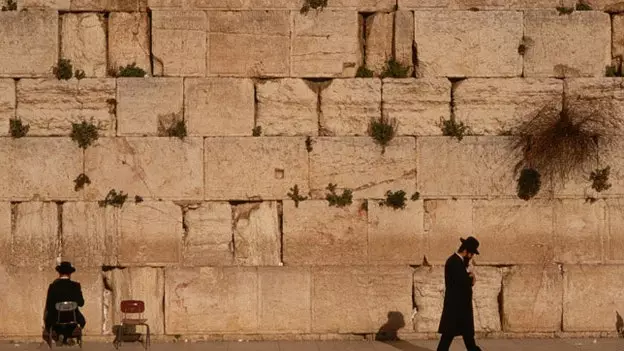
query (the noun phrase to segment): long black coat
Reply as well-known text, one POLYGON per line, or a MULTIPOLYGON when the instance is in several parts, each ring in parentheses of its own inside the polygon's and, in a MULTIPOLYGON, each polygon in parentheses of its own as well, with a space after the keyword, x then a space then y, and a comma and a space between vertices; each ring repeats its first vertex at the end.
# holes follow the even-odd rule
POLYGON ((456 254, 452 254, 447 260, 445 266, 445 293, 443 310, 438 330, 439 333, 456 336, 461 335, 474 335, 474 324, 472 304, 472 279, 466 270, 466 267, 462 258, 456 254))
MULTIPOLYGON (((80 283, 66 279, 57 279, 50 284, 48 289, 45 308, 44 319, 46 330, 50 329, 50 326, 57 322, 58 314, 55 306, 57 302, 71 301, 76 302, 80 308, 85 305, 80 283)), ((77 308, 76 313, 77 321, 83 328, 85 324, 85 319, 81 312, 77 308)), ((61 322, 66 322, 69 317, 70 321, 74 316, 70 313, 61 313, 61 322)))

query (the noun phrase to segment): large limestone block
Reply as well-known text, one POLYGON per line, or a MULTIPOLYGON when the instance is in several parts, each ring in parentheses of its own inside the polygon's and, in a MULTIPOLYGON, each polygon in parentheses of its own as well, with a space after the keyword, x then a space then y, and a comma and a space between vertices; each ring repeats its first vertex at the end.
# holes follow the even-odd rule
POLYGON ((279 199, 286 198, 290 188, 297 184, 302 195, 308 192, 308 156, 304 138, 288 137, 271 138, 232 137, 228 138, 206 138, 204 147, 205 175, 205 200, 220 200, 279 199))
POLYGON ((0 135, 5 136, 9 134, 10 120, 11 119, 15 118, 16 108, 16 94, 15 81, 11 79, 0 79, 0 135))
POLYGON ((395 138, 386 146, 385 153, 381 153, 381 147, 375 143, 373 139, 368 137, 319 138, 314 140, 313 150, 310 154, 310 184, 313 196, 317 198, 325 198, 328 184, 337 184, 337 193, 342 194, 342 189, 353 189, 353 198, 384 198, 387 191, 392 189, 404 191, 408 194, 413 194, 415 190, 416 176, 416 147, 414 138, 406 137, 395 138))
POLYGON ((379 120, 381 113, 381 105, 382 85, 381 80, 373 78, 371 79, 364 79, 359 78, 355 79, 334 79, 329 86, 320 91, 321 108, 320 125, 324 136, 338 136, 351 135, 360 136, 367 135, 368 126, 372 119, 379 120))
POLYGON ((207 36, 208 20, 205 12, 184 10, 174 11, 159 11, 152 11, 152 48, 154 75, 175 76, 189 76, 200 77, 205 75, 207 64, 207 36))
POLYGON ((85 154, 85 172, 93 182, 85 190, 87 199, 98 200, 104 199, 111 189, 121 190, 132 195, 138 195, 146 199, 161 199, 194 200, 201 199, 203 188, 202 143, 200 138, 186 138, 182 141, 176 138, 163 138, 153 137, 147 138, 130 137, 126 138, 100 138, 93 147, 87 148, 85 154))
POLYGON ((312 269, 312 332, 319 333, 374 333, 387 321, 387 313, 392 312, 398 312, 402 314, 407 325, 411 311, 412 269, 407 266, 359 266, 341 267, 319 266, 312 269))
POLYGON ((605 67, 611 63, 611 44, 610 19, 608 14, 597 11, 576 11, 568 15, 559 15, 557 10, 545 10, 527 11, 524 15, 524 36, 530 39, 524 58, 524 76, 529 77, 552 77, 605 76, 605 67))
POLYGON ((582 117, 592 115, 588 113, 595 110, 602 114, 599 117, 608 119, 603 122, 607 127, 605 132, 615 135, 622 135, 624 131, 624 91, 621 86, 624 86, 624 79, 618 78, 600 77, 602 78, 573 78, 564 80, 564 87, 566 107, 577 112, 582 117))
POLYGON ((263 135, 318 135, 319 122, 318 107, 318 92, 312 84, 301 79, 285 79, 262 81, 256 84, 257 114, 257 125, 261 127, 263 135))
POLYGON ((425 234, 423 225, 424 213, 422 200, 416 201, 407 200, 405 209, 397 209, 381 205, 377 200, 368 200, 368 233, 369 259, 371 264, 422 264, 426 248, 425 234))
POLYGON ((291 60, 291 75, 299 77, 353 77, 363 60, 362 55, 362 50, 359 38, 359 14, 354 11, 341 11, 325 10, 320 12, 312 12, 307 15, 293 13, 294 21, 292 37, 291 60))
POLYGON ((605 236, 604 241, 604 258, 606 263, 624 263, 624 201, 618 198, 617 198, 607 200, 607 205, 608 231, 605 236))
POLYGON ((27 9, 37 9, 41 10, 46 9, 50 9, 62 11, 70 11, 70 4, 71 0, 22 0, 18 2, 18 10, 27 9))
POLYGON ((183 261, 184 265, 193 266, 214 266, 231 265, 233 262, 233 236, 232 213, 231 205, 227 202, 203 202, 198 206, 190 207, 184 214, 184 222, 187 228, 184 240, 183 249, 183 261))
POLYGON ((394 12, 394 47, 393 52, 395 60, 405 66, 410 67, 408 74, 411 76, 413 71, 414 34, 414 12, 412 11, 399 10, 394 12))
POLYGON ((189 269, 166 268, 165 277, 165 327, 168 334, 194 334, 230 332, 235 333, 256 332, 258 328, 258 273, 256 267, 204 267, 189 269))
POLYGON ((151 73, 150 50, 150 28, 149 19, 147 13, 136 13, 114 12, 109 15, 108 26, 108 69, 117 71, 120 66, 123 67, 135 63, 137 67, 141 68, 149 74, 151 73))
POLYGON ((399 8, 414 9, 441 8, 468 10, 476 9, 483 10, 495 10, 518 9, 547 8, 554 8, 562 4, 561 0, 399 0, 399 8))
MULTIPOLYGON (((563 282, 562 274, 558 266, 550 264, 544 265, 513 266, 503 279, 503 294, 502 298, 503 322, 503 330, 507 332, 549 332, 558 331, 561 325, 563 282)), ((577 304, 587 306, 585 301, 576 300, 577 304)), ((584 309, 586 313, 592 309, 584 309)))
POLYGON ((474 133, 480 135, 498 135, 510 132, 514 133, 522 122, 530 121, 542 108, 556 108, 561 109, 562 102, 563 86, 562 82, 556 79, 524 78, 509 78, 507 79, 469 79, 456 83, 453 96, 456 119, 471 126, 474 133))
POLYGON ((473 200, 467 199, 449 200, 424 200, 424 227, 426 239, 426 258, 428 263, 442 265, 446 263, 447 258, 455 252, 461 244, 460 239, 475 235, 473 219, 473 200))
MULTIPOLYGON (((103 331, 103 324, 104 316, 102 307, 103 303, 103 295, 104 287, 101 268, 83 267, 77 266, 72 262, 77 270, 72 276, 72 280, 79 282, 81 284, 81 288, 85 302, 84 306, 80 308, 87 322, 83 331, 84 335, 101 335, 103 331)), ((51 275, 57 273, 50 270, 51 275)))
POLYGON ((612 57, 617 58, 624 60, 624 14, 616 14, 611 17, 612 19, 612 57))
POLYGON ((234 256, 237 264, 247 266, 275 266, 280 265, 281 243, 281 236, 278 209, 278 203, 266 201, 264 202, 255 202, 237 205, 233 207, 233 220, 234 256))
POLYGON ((250 79, 227 78, 189 78, 184 81, 184 112, 188 130, 190 135, 209 136, 251 136, 254 125, 254 115, 255 111, 254 98, 254 85, 250 79))
POLYGON ((11 210, 12 206, 10 202, 0 202, 0 266, 5 265, 10 262, 12 246, 12 240, 13 235, 12 228, 12 214, 11 210))
POLYGON ((262 11, 254 10, 252 11, 212 11, 208 12, 210 27, 208 56, 208 73, 214 75, 245 76, 288 76, 289 72, 290 34, 290 11, 262 11))
POLYGON ((554 236, 556 241, 555 252, 555 261, 566 264, 599 263, 603 261, 603 241, 607 236, 607 209, 603 201, 597 202, 592 204, 584 200, 562 199, 554 202, 554 236))
MULTIPOLYGON (((619 0, 590 0, 585 2, 591 6, 593 10, 599 10, 611 13, 621 13, 624 9, 624 4, 619 0)), ((563 0, 563 6, 574 7, 578 2, 578 0, 563 0)))
POLYGON ((311 273, 309 267, 258 267, 258 332, 276 332, 309 333, 311 328, 311 273))
POLYGON ((141 11, 145 12, 147 8, 147 0, 71 0, 71 11, 102 11, 111 12, 115 11, 124 12, 134 12, 141 11))
POLYGON ((485 12, 463 11, 415 11, 415 32, 414 36, 418 53, 419 73, 426 77, 435 76, 458 77, 507 77, 520 76, 522 72, 522 56, 518 54, 518 46, 523 34, 522 13, 509 11, 489 11, 485 12))
MULTIPOLYGON (((335 0, 333 1, 328 1, 327 9, 343 9, 356 10, 359 12, 386 12, 393 11, 396 5, 396 1, 392 0, 335 0)), ((301 7, 297 5, 297 10, 301 7)), ((296 3, 298 5, 301 3, 296 3)))
POLYGON ((382 97, 383 115, 388 118, 397 119, 399 135, 441 135, 442 131, 439 126, 441 119, 448 120, 451 114, 451 82, 444 78, 400 79, 387 78, 383 80, 383 92, 382 97))
POLYGON ((478 196, 516 196, 516 177, 514 173, 514 168, 519 158, 512 151, 513 139, 509 137, 482 137, 466 136, 460 141, 451 137, 425 137, 417 139, 418 161, 418 188, 421 194, 425 196, 471 197, 478 196))
POLYGON ((138 266, 153 265, 157 266, 178 264, 181 258, 182 246, 182 241, 184 233, 181 207, 171 202, 154 202, 150 201, 136 204, 130 203, 124 205, 120 213, 119 244, 119 264, 126 266, 138 266))
POLYGON ((283 238, 283 260, 286 265, 319 265, 366 264, 368 260, 367 223, 366 213, 360 210, 361 202, 356 200, 352 205, 341 208, 330 207, 325 200, 309 200, 299 203, 298 207, 291 201, 284 201, 283 238), (314 245, 309 244, 314 241, 314 245))
POLYGON ((383 72, 387 61, 392 58, 394 26, 394 13, 385 13, 377 12, 365 18, 365 25, 366 31, 365 36, 366 40, 365 47, 365 62, 367 67, 378 74, 383 72))
POLYGON ((115 135, 115 115, 110 102, 115 99, 116 79, 87 79, 77 80, 73 79, 68 81, 53 79, 23 79, 17 82, 17 117, 30 126, 28 134, 37 136, 48 135, 56 136, 61 135, 70 135, 72 128, 72 123, 79 123, 83 121, 90 122, 98 126, 100 135, 111 136, 115 135))
POLYGON ((13 224, 11 246, 11 256, 7 258, 10 265, 17 267, 39 268, 39 269, 55 267, 58 252, 57 248, 59 244, 58 221, 58 211, 57 204, 52 202, 24 202, 17 204, 13 204, 12 212, 13 224))
POLYGON ((492 332, 501 331, 501 321, 499 304, 499 300, 503 287, 502 281, 503 277, 503 273, 502 269, 497 267, 475 266, 473 270, 475 277, 475 284, 473 287, 473 305, 475 329, 482 332, 492 332))
POLYGON ((62 242, 61 255, 63 259, 71 262, 77 267, 84 268, 88 267, 97 268, 104 266, 117 266, 117 261, 119 212, 115 207, 101 207, 97 202, 67 202, 62 205, 62 242))
POLYGON ((52 67, 58 63, 59 43, 59 34, 58 15, 56 11, 48 10, 35 10, 31 11, 4 11, 0 12, 0 59, 0 77, 44 77, 52 75, 52 67))
POLYGON ((517 199, 488 200, 475 201, 474 206, 473 220, 474 232, 481 243, 480 250, 481 254, 474 260, 484 264, 546 264, 554 261, 554 248, 557 242, 553 236, 553 203, 547 200, 534 199, 529 202, 517 199))
POLYGON ((183 78, 157 78, 148 79, 122 78, 118 79, 117 99, 118 135, 147 136, 145 135, 156 136, 160 134, 169 127, 173 121, 183 120, 183 103, 184 97, 183 78))
POLYGON ((106 27, 106 20, 103 14, 87 13, 69 13, 61 15, 61 58, 70 59, 74 70, 83 70, 87 77, 105 77, 107 72, 107 50, 106 27))
MULTIPOLYGON (((217 1, 213 0, 195 0, 191 1, 169 0, 149 0, 148 4, 150 8, 184 8, 182 7, 210 10, 293 10, 299 11, 302 6, 302 0, 221 0, 217 1)), ((334 0, 327 3, 327 9, 343 9, 356 10, 362 12, 391 11, 397 2, 394 0, 334 0)), ((309 12, 314 13, 314 9, 309 12)))

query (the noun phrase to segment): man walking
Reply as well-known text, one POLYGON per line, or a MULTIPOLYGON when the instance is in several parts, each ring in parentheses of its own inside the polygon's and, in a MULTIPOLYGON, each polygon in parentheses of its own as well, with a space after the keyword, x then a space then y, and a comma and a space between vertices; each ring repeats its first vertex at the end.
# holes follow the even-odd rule
POLYGON ((437 351, 448 351, 451 344, 455 336, 462 335, 466 347, 468 351, 482 351, 476 344, 474 336, 474 322, 472 304, 472 287, 476 281, 473 273, 469 271, 468 264, 473 255, 479 254, 478 248, 479 244, 478 240, 471 236, 466 239, 460 238, 461 244, 457 252, 450 256, 447 260, 445 266, 445 293, 443 310, 438 330, 441 336, 437 351))

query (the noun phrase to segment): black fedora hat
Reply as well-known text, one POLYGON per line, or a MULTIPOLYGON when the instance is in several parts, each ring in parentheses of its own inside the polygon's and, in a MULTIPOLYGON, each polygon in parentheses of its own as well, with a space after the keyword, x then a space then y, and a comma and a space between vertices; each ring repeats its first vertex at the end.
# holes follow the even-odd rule
POLYGON ((70 274, 75 272, 76 270, 72 265, 71 263, 67 261, 63 261, 56 267, 56 271, 60 273, 61 274, 70 274))
POLYGON ((463 239, 465 238, 460 238, 461 242, 468 252, 479 255, 478 247, 479 245, 479 241, 475 238, 471 236, 467 237, 469 238, 463 239))

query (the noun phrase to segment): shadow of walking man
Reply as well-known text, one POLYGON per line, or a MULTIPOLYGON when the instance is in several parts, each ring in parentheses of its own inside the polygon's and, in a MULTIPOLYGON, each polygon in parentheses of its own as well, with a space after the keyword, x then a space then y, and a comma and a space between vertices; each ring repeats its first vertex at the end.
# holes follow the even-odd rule
POLYGON ((383 342, 397 349, 407 351, 432 351, 428 349, 414 345, 406 341, 401 340, 398 336, 398 330, 405 327, 405 321, 402 312, 392 311, 387 314, 388 321, 383 325, 379 329, 375 336, 375 340, 378 341, 383 342))

